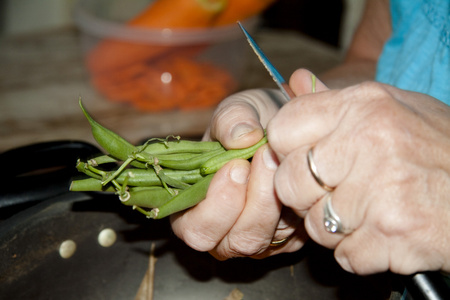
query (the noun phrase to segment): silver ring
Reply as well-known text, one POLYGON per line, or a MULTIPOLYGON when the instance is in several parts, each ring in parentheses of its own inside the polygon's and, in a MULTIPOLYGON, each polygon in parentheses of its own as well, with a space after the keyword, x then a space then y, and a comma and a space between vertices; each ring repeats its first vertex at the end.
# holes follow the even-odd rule
POLYGON ((340 219, 338 215, 335 213, 331 203, 332 197, 332 193, 328 193, 325 195, 326 199, 324 209, 324 226, 327 232, 334 233, 338 233, 347 234, 352 232, 352 230, 344 228, 340 219))
POLYGON ((310 171, 315 180, 325 191, 330 192, 334 191, 335 187, 333 187, 329 186, 323 182, 323 181, 320 177, 316 166, 313 159, 313 151, 314 147, 311 147, 307 154, 307 160, 310 171))

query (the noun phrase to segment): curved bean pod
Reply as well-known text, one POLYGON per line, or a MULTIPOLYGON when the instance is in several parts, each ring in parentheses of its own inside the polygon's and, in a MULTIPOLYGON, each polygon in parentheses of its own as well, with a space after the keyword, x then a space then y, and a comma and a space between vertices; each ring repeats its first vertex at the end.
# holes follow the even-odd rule
MULTIPOLYGON (((83 106, 80 98, 79 103, 82 110, 90 125, 93 136, 100 146, 108 152, 112 156, 120 160, 124 161, 128 159, 132 154, 138 151, 137 147, 136 147, 117 134, 110 130, 104 127, 94 120, 87 112, 83 106)), ((145 164, 139 162, 133 161, 131 164, 136 167, 142 168, 146 168, 145 164)))
POLYGON ((188 189, 182 191, 168 202, 157 208, 152 209, 151 211, 146 214, 149 218, 158 219, 163 218, 172 214, 186 209, 196 205, 205 198, 210 183, 214 175, 208 175, 188 189))

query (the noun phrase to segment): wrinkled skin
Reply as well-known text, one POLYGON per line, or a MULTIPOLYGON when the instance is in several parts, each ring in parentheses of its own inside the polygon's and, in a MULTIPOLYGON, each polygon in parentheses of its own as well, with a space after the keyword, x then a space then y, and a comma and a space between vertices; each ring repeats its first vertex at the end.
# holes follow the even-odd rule
POLYGON ((304 70, 299 70, 291 76, 290 85, 297 96, 279 110, 272 98, 264 91, 254 90, 231 96, 220 105, 215 113, 205 139, 219 140, 227 149, 247 147, 257 142, 263 135, 263 128, 267 128, 269 143, 257 152, 251 165, 246 161, 236 160, 229 163, 218 172, 211 183, 206 199, 194 208, 172 217, 172 225, 175 233, 191 247, 200 251, 208 251, 219 259, 241 256, 260 258, 279 253, 296 251, 301 248, 308 237, 326 247, 335 249, 335 257, 343 269, 360 274, 369 274, 389 270, 402 274, 410 274, 417 271, 436 270, 450 271, 450 236, 448 232, 450 221, 450 108, 437 100, 422 94, 410 92, 373 82, 366 82, 341 89, 329 90, 321 81, 317 82, 315 94, 311 94, 311 74, 304 70), (329 185, 337 187, 332 196, 333 207, 346 227, 354 230, 351 234, 332 234, 325 231, 323 223, 324 191, 313 179, 307 165, 306 154, 313 145, 315 162, 323 180, 329 185), (279 247, 269 247, 270 241, 289 237, 288 242, 279 247))
MULTIPOLYGON (((278 253, 298 250, 307 238, 303 229, 303 221, 289 209, 283 208, 274 190, 274 175, 278 165, 278 161, 275 155, 268 145, 264 145, 255 153, 251 164, 245 160, 233 160, 219 170, 213 178, 206 198, 194 208, 171 217, 174 232, 191 247, 200 251, 208 251, 218 259, 225 259, 238 256, 250 256, 256 258, 261 258, 278 253), (271 240, 279 240, 292 235, 296 236, 290 242, 280 247, 269 247, 271 240), (293 234, 297 230, 298 234, 293 234)), ((252 90, 231 96, 220 104, 215 113, 208 131, 205 135, 204 140, 219 140, 228 149, 249 147, 259 141, 264 135, 263 129, 274 114, 278 111, 278 107, 271 97, 281 97, 280 93, 272 91, 252 90)))

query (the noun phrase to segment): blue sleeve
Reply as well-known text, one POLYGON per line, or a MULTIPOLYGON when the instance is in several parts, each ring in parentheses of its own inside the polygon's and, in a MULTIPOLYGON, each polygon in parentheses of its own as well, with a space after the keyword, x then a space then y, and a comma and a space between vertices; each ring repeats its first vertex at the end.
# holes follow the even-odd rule
POLYGON ((392 35, 385 45, 378 62, 376 80, 385 83, 407 90, 424 93, 434 97, 450 106, 450 0, 391 0, 390 5, 392 21, 392 35))

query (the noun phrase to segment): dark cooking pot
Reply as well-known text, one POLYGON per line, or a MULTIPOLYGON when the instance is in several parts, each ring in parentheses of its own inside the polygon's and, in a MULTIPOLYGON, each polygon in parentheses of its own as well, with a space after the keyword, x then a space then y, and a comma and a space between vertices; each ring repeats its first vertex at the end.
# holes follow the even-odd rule
POLYGON ((1 178, 5 190, 0 197, 0 209, 3 213, 0 228, 0 299, 134 299, 148 267, 150 246, 155 244, 154 300, 171 299, 224 299, 233 289, 238 288, 244 295, 244 299, 389 299, 392 291, 403 291, 403 286, 396 276, 387 273, 368 277, 361 277, 344 272, 335 262, 332 252, 310 242, 301 251, 260 260, 241 258, 220 262, 209 255, 192 250, 172 234, 168 220, 149 220, 119 202, 115 196, 96 193, 80 193, 68 192, 68 185, 74 174, 75 161, 79 157, 87 157, 99 152, 97 148, 81 142, 62 142, 35 145, 4 153, 0 157, 1 164, 16 170, 1 178), (99 232, 110 227, 117 235, 117 241, 111 246, 103 248, 98 241, 99 232), (68 240, 73 241, 77 248, 71 257, 63 258, 59 252, 61 244, 68 240), (25 160, 28 167, 17 164, 25 160), (31 163, 34 159, 40 163, 31 163))

